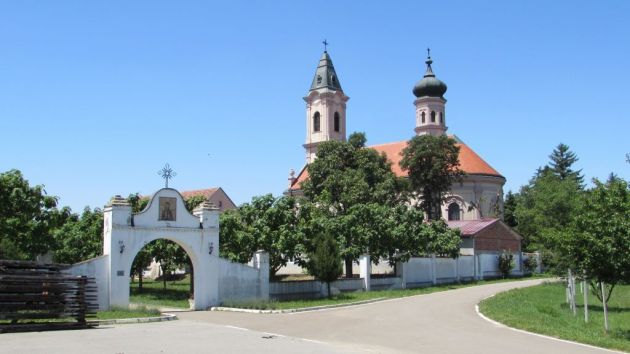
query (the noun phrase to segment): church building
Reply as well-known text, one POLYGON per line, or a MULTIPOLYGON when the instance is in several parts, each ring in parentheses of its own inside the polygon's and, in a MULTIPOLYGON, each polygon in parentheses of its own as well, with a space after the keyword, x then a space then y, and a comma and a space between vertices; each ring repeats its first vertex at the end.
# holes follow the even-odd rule
MULTIPOLYGON (((503 209, 503 189, 506 179, 459 138, 454 135, 449 135, 455 139, 460 150, 459 156, 460 168, 467 173, 462 181, 452 185, 451 190, 442 206, 442 216, 454 227, 478 231, 476 233, 464 235, 464 248, 467 235, 472 239, 478 234, 488 234, 486 228, 493 224, 501 224, 501 232, 492 232, 490 238, 497 239, 487 243, 489 251, 507 249, 515 252, 520 250, 520 237, 500 221, 503 209)), ((329 54, 325 49, 320 59, 310 88, 306 97, 306 116, 305 165, 297 175, 292 171, 289 177, 289 188, 286 194, 301 195, 301 183, 308 178, 307 165, 315 159, 318 145, 329 140, 346 141, 346 108, 349 98, 343 90, 329 54)), ((432 67, 433 61, 429 54, 426 61, 426 72, 413 88, 415 111, 414 126, 410 125, 417 135, 445 135, 447 131, 446 99, 443 97, 447 90, 447 85, 436 77, 432 67)), ((400 167, 401 153, 407 144, 407 139, 368 147, 383 153, 392 163, 393 172, 400 177, 406 177, 407 173, 400 167)))

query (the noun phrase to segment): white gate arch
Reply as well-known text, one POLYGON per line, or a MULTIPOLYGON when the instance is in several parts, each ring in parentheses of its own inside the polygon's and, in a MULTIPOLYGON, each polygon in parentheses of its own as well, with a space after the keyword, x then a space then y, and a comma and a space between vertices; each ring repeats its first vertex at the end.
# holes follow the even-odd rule
POLYGON ((164 188, 156 192, 151 198, 147 206, 142 212, 133 214, 130 204, 122 197, 114 197, 111 202, 104 210, 104 254, 107 258, 106 274, 108 274, 108 307, 115 306, 127 307, 129 303, 129 279, 131 267, 135 257, 146 244, 157 239, 168 239, 178 244, 186 251, 192 262, 194 273, 194 300, 193 309, 200 310, 219 304, 219 211, 208 203, 202 204, 190 214, 186 209, 184 199, 176 189, 164 188))

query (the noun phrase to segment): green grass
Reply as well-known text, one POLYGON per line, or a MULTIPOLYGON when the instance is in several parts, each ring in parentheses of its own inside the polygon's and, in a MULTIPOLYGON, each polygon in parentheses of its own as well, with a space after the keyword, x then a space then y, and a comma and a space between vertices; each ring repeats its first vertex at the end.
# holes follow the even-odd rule
POLYGON ((116 308, 115 307, 107 311, 100 311, 96 313, 96 318, 100 320, 118 319, 131 318, 152 317, 156 317, 161 315, 159 310, 147 308, 146 306, 140 306, 132 309, 116 308))
POLYGON ((268 301, 229 301, 224 303, 223 306, 230 307, 257 309, 295 309, 328 305, 335 305, 355 302, 383 298, 398 298, 417 295, 426 294, 442 291, 450 290, 479 285, 504 282, 519 280, 527 280, 533 278, 504 279, 488 280, 456 284, 441 285, 421 288, 398 290, 383 290, 366 292, 362 291, 350 292, 345 292, 330 298, 311 299, 301 300, 290 300, 278 301, 274 300, 268 301))
POLYGON ((142 292, 138 289, 138 282, 130 283, 130 303, 134 304, 145 305, 149 307, 169 307, 187 309, 190 307, 188 300, 189 294, 190 281, 188 275, 184 279, 175 281, 167 281, 166 289, 163 289, 163 281, 144 280, 142 292))
POLYGON ((577 287, 576 301, 579 308, 575 317, 565 301, 565 286, 559 282, 503 292, 481 302, 479 308, 483 314, 508 326, 555 337, 608 348, 630 351, 630 285, 616 287, 608 305, 610 330, 608 334, 604 331, 602 303, 591 293, 588 294, 589 323, 584 323, 583 298, 577 287))

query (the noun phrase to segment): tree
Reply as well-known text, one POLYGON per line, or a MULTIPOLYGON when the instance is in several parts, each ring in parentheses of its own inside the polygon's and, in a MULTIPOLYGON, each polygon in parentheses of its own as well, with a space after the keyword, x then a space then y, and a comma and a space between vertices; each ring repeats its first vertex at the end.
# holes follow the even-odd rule
POLYGON ((559 177, 562 180, 574 177, 581 186, 583 183, 583 177, 580 170, 575 171, 571 168, 573 164, 579 160, 575 153, 569 150, 569 146, 561 142, 553 151, 549 157, 551 161, 549 165, 555 175, 559 177))
POLYGON ((425 212, 430 220, 438 220, 441 215, 441 206, 447 193, 453 183, 460 180, 465 173, 459 167, 459 149, 455 140, 444 135, 438 136, 422 135, 413 137, 403 151, 400 167, 408 173, 413 195, 420 201, 420 206, 425 212))
POLYGON ((521 187, 517 204, 514 210, 514 215, 517 225, 517 230, 523 237, 523 248, 528 250, 541 249, 551 249, 551 239, 555 232, 566 230, 574 216, 578 206, 579 196, 582 190, 581 186, 576 178, 561 179, 551 168, 539 169, 528 185, 521 187))
MULTIPOLYGON (((565 264, 590 281, 593 292, 604 305, 605 314, 607 310, 606 305, 610 298, 616 285, 622 282, 630 282, 630 258, 627 253, 630 248, 630 187, 627 182, 619 178, 611 178, 605 184, 596 179, 592 182, 596 185, 584 195, 570 229, 565 232, 557 232, 555 240, 555 250, 561 255, 565 264)), ((608 331, 607 316, 605 316, 605 327, 608 331)))
POLYGON ((75 213, 58 229, 54 231, 54 238, 56 244, 54 258, 56 262, 67 263, 75 263, 102 255, 103 247, 103 213, 101 209, 97 208, 93 210, 86 206, 80 217, 75 213))
POLYGON ((515 214, 518 203, 517 198, 518 198, 518 194, 515 195, 512 191, 508 191, 505 198, 504 205, 504 209, 503 220, 507 226, 512 228, 516 228, 518 224, 516 218, 515 214))
POLYGON ((11 170, 0 174, 0 259, 27 259, 34 260, 37 255, 43 254, 54 248, 54 239, 51 234, 55 229, 64 223, 71 213, 69 208, 57 209, 57 197, 47 195, 42 184, 31 187, 20 171, 16 170, 11 170))
MULTIPOLYGON (((568 258, 573 268, 595 283, 604 283, 609 285, 606 302, 610 296, 616 284, 630 281, 630 258, 627 253, 630 248, 630 187, 626 181, 620 178, 616 178, 603 183, 596 179, 592 181, 596 186, 586 193, 569 231, 561 234, 557 244, 558 248, 564 257, 568 258)), ((602 300, 602 295, 597 296, 602 300)))
POLYGON ((270 194, 254 197, 250 203, 245 203, 236 210, 230 210, 223 213, 220 217, 221 254, 232 260, 244 263, 250 260, 256 250, 264 250, 269 253, 270 275, 274 275, 281 267, 286 265, 288 261, 294 258, 299 236, 297 212, 297 204, 295 198, 288 196, 277 198, 270 194))
POLYGON ((328 297, 331 297, 330 283, 336 280, 342 273, 342 266, 341 257, 339 253, 338 245, 332 234, 324 230, 323 230, 315 237, 315 242, 316 246, 314 251, 308 255, 309 261, 309 272, 317 279, 327 284, 327 289, 328 297))
POLYGON ((407 199, 403 191, 404 182, 392 172, 391 165, 384 154, 380 154, 374 149, 365 148, 366 139, 364 133, 352 133, 347 142, 339 141, 327 141, 318 146, 317 158, 308 167, 309 179, 301 184, 305 196, 319 211, 317 215, 330 219, 332 223, 330 230, 337 240, 341 254, 345 259, 346 276, 352 276, 352 263, 357 260, 359 255, 364 252, 379 252, 366 242, 369 238, 364 236, 365 232, 373 234, 380 229, 379 217, 371 219, 364 216, 370 214, 374 216, 382 215, 378 205, 392 207, 407 199), (356 232, 361 228, 364 233, 356 232))
POLYGON ((141 292, 143 291, 143 277, 144 269, 149 267, 153 260, 153 256, 150 247, 145 246, 137 253, 133 261, 131 269, 131 275, 132 283, 135 276, 138 276, 138 291, 141 292))

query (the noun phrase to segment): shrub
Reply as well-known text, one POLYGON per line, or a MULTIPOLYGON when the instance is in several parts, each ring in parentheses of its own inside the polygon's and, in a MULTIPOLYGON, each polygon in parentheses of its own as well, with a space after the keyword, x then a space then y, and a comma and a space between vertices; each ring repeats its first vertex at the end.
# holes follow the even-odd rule
POLYGON ((505 278, 509 277, 510 273, 514 266, 513 259, 513 255, 510 251, 506 251, 504 250, 500 256, 499 254, 498 261, 498 267, 503 277, 504 278, 505 278))
POLYGON ((535 257, 531 256, 529 257, 523 261, 523 265, 525 272, 530 273, 534 273, 538 265, 537 259, 535 257))

